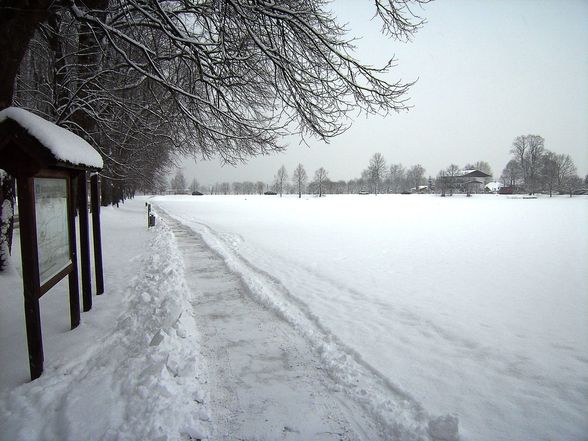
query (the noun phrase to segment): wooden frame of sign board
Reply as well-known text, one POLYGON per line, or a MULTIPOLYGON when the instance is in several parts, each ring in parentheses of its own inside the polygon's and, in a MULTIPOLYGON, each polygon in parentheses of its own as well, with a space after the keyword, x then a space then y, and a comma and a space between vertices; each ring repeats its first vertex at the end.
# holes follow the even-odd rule
POLYGON ((34 177, 17 177, 22 263, 24 304, 31 379, 39 377, 42 373, 44 360, 39 302, 40 298, 63 278, 69 275, 69 299, 71 330, 80 324, 80 313, 76 239, 74 219, 74 212, 75 208, 72 195, 72 177, 67 173, 44 170, 34 177), (61 269, 48 273, 48 277, 41 278, 41 271, 37 222, 38 215, 36 206, 35 179, 46 179, 48 178, 63 181, 66 192, 66 214, 68 258, 69 262, 61 269))
MULTIPOLYGON (((87 179, 88 171, 99 171, 94 167, 77 165, 55 159, 49 150, 14 121, 6 120, 0 124, 0 167, 16 178, 19 214, 24 304, 31 379, 38 378, 43 371, 44 360, 39 299, 67 275, 69 279, 69 305, 71 329, 78 327, 80 320, 78 261, 75 224, 76 208, 79 215, 80 235, 80 257, 82 277, 83 310, 91 310, 92 302, 90 273, 91 269, 89 236, 87 179)), ((98 177, 95 173, 92 177, 92 215, 94 219, 98 216, 98 221, 93 222, 95 258, 100 258, 95 263, 97 294, 104 293, 101 254, 101 241, 99 217, 98 177)))

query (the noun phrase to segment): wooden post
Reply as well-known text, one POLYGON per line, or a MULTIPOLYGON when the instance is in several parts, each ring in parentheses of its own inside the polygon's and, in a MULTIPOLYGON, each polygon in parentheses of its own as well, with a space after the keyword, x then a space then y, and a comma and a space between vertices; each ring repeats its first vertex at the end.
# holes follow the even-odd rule
POLYGON ((39 303, 40 291, 38 257, 36 240, 36 224, 34 204, 34 192, 33 177, 18 177, 18 199, 19 207, 21 252, 22 262, 24 305, 31 380, 38 378, 43 373, 43 363, 44 361, 39 303))
POLYGON ((89 231, 89 227, 87 182, 87 175, 86 171, 82 171, 77 175, 78 201, 79 226, 80 246, 80 258, 81 264, 82 286, 83 312, 86 312, 92 309, 91 273, 90 254, 89 231))
POLYGON ((100 188, 99 175, 95 172, 91 177, 91 199, 92 221, 93 244, 94 248, 94 262, 96 283, 97 295, 100 295, 104 293, 104 281, 102 255, 101 233, 100 218, 100 188))
POLYGON ((76 205, 73 199, 74 189, 74 180, 70 177, 68 180, 68 224, 69 235, 70 253, 72 261, 72 271, 68 274, 69 293, 70 315, 71 329, 76 328, 80 323, 80 312, 79 289, 78 269, 77 260, 77 250, 75 226, 75 213, 76 205))

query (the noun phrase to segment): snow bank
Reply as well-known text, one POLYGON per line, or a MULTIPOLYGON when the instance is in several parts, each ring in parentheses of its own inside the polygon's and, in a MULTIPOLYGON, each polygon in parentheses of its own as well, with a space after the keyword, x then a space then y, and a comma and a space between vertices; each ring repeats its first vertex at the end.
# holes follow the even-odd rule
MULTIPOLYGON (((185 284, 183 262, 171 232, 161 223, 151 231, 154 235, 141 265, 142 271, 133 279, 121 307, 124 312, 119 316, 113 329, 97 341, 85 341, 87 350, 73 359, 69 358, 60 359, 53 352, 43 375, 37 380, 3 392, 0 397, 0 440, 60 440, 156 440, 161 441, 204 438, 209 433, 208 394, 206 386, 206 368, 199 350, 200 342, 190 303, 190 295, 185 284)), ((83 332, 84 321, 81 327, 67 334, 83 332)))
POLYGON ((81 165, 98 168, 103 168, 103 161, 99 153, 88 143, 83 139, 70 131, 56 125, 30 112, 23 109, 12 107, 0 111, 0 123, 8 119, 15 121, 40 143, 47 147, 57 160, 70 163, 76 165, 81 165))

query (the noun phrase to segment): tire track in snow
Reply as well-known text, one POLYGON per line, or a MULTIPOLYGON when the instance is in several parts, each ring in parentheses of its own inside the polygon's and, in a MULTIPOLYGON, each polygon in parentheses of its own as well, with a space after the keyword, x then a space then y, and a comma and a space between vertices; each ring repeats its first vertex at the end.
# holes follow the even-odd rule
POLYGON ((250 295, 238 274, 231 272, 226 266, 223 259, 207 247, 199 235, 180 223, 169 221, 183 255, 187 272, 186 283, 192 288, 194 313, 205 338, 205 355, 210 367, 211 408, 214 422, 211 439, 218 440, 252 439, 261 440, 326 440, 351 441, 356 440, 373 441, 387 439, 379 425, 357 405, 348 405, 331 391, 331 383, 306 340, 293 331, 290 324, 276 317, 271 309, 261 307, 250 295))
MULTIPOLYGON (((431 346, 428 350, 441 351, 444 355, 441 359, 461 359, 477 364, 477 370, 487 372, 487 374, 502 378, 502 382, 520 382, 530 378, 543 389, 543 396, 581 403, 585 395, 586 387, 578 388, 576 384, 567 381, 561 378, 554 378, 545 374, 545 369, 539 364, 540 360, 533 359, 523 354, 504 351, 492 346, 485 345, 466 335, 461 334, 409 309, 400 307, 392 307, 388 304, 376 301, 376 306, 386 309, 386 314, 392 315, 395 321, 411 326, 427 340, 431 342, 431 346)), ((303 284, 315 287, 318 283, 332 287, 338 292, 347 292, 355 304, 350 303, 350 307, 365 299, 365 295, 359 291, 340 282, 302 263, 283 260, 280 256, 273 254, 266 260, 270 262, 281 261, 284 268, 296 267, 313 278, 312 280, 304 280, 303 284)), ((581 363, 586 364, 586 360, 577 360, 581 363)), ((384 378, 386 376, 375 369, 384 378)), ((350 327, 354 324, 349 322, 350 327)), ((584 385, 588 384, 585 379, 584 385)))
MULTIPOLYGON (((433 351, 439 353, 435 362, 458 359, 475 365, 475 371, 494 378, 499 382, 513 384, 513 390, 520 388, 529 378, 536 384, 535 388, 542 388, 541 397, 552 397, 557 400, 581 403, 585 402, 586 379, 581 387, 565 378, 549 376, 541 361, 517 352, 511 352, 476 341, 467 334, 461 334, 415 311, 401 307, 392 307, 388 304, 376 301, 375 305, 386 309, 386 314, 393 317, 392 321, 411 327, 412 332, 418 332, 429 345, 417 349, 426 353, 433 351)), ((331 291, 347 293, 352 301, 332 298, 322 303, 347 301, 350 311, 365 301, 365 295, 361 292, 319 272, 311 266, 298 262, 287 261, 280 256, 266 250, 267 255, 257 256, 264 267, 281 267, 282 277, 289 272, 296 274, 301 272, 307 276, 301 279, 296 287, 299 292, 304 292, 305 288, 319 293, 317 299, 331 291)), ((211 234, 216 234, 219 240, 225 243, 234 254, 239 255, 233 235, 228 233, 218 234, 211 230, 211 234)), ((529 398, 536 399, 532 391, 524 391, 513 395, 512 400, 523 407, 529 398)), ((279 285, 283 285, 280 279, 251 264, 246 258, 239 256, 246 262, 273 280, 279 285)), ((366 361, 365 366, 386 380, 386 375, 366 361)), ((344 350, 358 355, 360 361, 364 362, 360 354, 338 339, 344 350)), ((308 305, 284 288, 287 294, 309 311, 308 305)), ((355 324, 346 317, 341 316, 336 320, 343 320, 351 327, 355 324)), ((405 389, 391 381, 392 386, 402 393, 405 389)), ((322 329, 320 317, 311 312, 322 329)), ((237 234, 237 242, 243 242, 243 238, 237 234)), ((396 348, 400 351, 415 348, 396 348)), ((433 378, 433 385, 440 380, 433 378)), ((431 361, 416 359, 423 363, 431 361)), ((480 400, 487 399, 481 394, 480 400)), ((585 360, 577 360, 585 365, 585 360)), ((478 381, 475 377, 468 381, 478 381)))
POLYGON ((275 277, 254 265, 231 248, 223 237, 205 224, 191 219, 186 219, 168 212, 169 216, 201 236, 208 247, 223 259, 229 269, 239 276, 252 298, 270 309, 280 317, 292 325, 316 350, 326 371, 339 387, 385 428, 386 435, 392 439, 409 440, 420 440, 441 439, 441 435, 448 441, 457 439, 457 418, 449 415, 433 418, 416 399, 396 385, 375 368, 365 361, 359 353, 346 345, 335 335, 327 329, 305 303, 291 294, 285 286, 275 277))

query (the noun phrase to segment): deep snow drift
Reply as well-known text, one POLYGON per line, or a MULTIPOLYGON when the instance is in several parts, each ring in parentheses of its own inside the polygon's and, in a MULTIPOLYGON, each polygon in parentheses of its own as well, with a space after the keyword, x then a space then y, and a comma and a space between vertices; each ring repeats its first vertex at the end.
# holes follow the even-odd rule
MULTIPOLYGON (((588 429, 588 311, 588 202, 586 198, 519 199, 491 196, 441 198, 423 195, 331 196, 326 198, 228 197, 159 197, 155 203, 182 222, 201 233, 206 241, 248 285, 253 295, 289 320, 311 341, 319 331, 330 340, 323 342, 324 362, 338 381, 369 408, 383 419, 421 411, 434 415, 456 414, 460 421, 460 436, 473 440, 585 440, 588 429), (369 386, 374 381, 384 381, 395 394, 392 402, 369 386), (366 387, 351 389, 349 379, 364 380, 366 387)), ((442 432, 442 419, 435 421, 442 432)))

